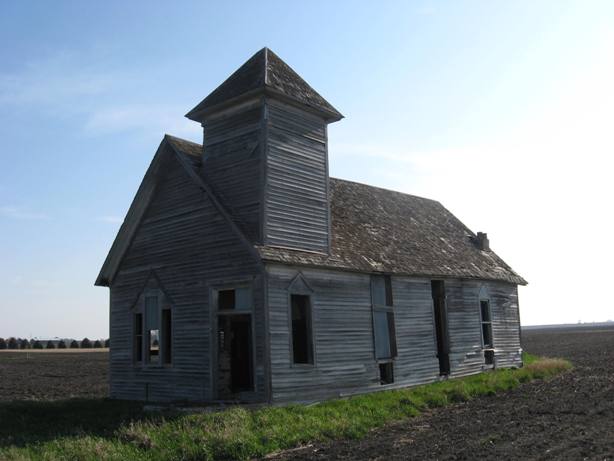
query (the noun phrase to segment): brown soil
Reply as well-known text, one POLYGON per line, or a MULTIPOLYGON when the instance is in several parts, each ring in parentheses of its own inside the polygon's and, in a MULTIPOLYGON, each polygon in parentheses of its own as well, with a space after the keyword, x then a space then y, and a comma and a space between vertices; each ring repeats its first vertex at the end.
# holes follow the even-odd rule
POLYGON ((72 398, 95 398, 108 397, 108 352, 92 351, 88 350, 78 351, 65 349, 72 352, 58 351, 0 351, 0 401, 31 400, 56 400, 72 398))
POLYGON ((311 446, 277 455, 275 459, 312 460, 394 460, 429 459, 452 460, 493 459, 575 459, 614 460, 614 328, 608 329, 577 329, 523 332, 523 347, 530 353, 554 357, 563 357, 573 361, 574 369, 547 382, 531 382, 511 391, 490 397, 479 398, 470 402, 440 409, 425 415, 375 430, 362 440, 349 440, 311 446))

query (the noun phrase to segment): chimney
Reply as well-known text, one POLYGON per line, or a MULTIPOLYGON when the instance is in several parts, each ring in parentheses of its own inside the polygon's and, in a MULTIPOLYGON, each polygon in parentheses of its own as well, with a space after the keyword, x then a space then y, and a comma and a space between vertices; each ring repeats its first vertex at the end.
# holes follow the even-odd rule
POLYGON ((476 244, 479 249, 484 251, 488 251, 490 250, 489 241, 487 235, 487 233, 481 232, 477 232, 477 235, 475 239, 476 244))

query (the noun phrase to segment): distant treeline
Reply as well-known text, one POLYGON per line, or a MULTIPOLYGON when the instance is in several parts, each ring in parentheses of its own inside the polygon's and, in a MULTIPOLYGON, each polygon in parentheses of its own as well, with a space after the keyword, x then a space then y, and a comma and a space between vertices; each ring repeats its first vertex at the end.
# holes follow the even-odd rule
POLYGON ((8 349, 12 350, 25 349, 68 349, 66 348, 77 349, 107 348, 111 345, 109 339, 92 341, 86 337, 80 341, 63 339, 64 340, 44 340, 19 338, 13 337, 6 339, 0 337, 0 350, 4 350, 8 349))

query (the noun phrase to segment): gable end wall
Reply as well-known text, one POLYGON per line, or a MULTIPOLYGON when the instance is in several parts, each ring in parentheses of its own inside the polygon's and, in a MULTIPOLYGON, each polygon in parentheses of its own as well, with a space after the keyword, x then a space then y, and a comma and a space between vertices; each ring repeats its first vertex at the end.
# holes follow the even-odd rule
POLYGON ((250 398, 264 401, 266 392, 264 337, 263 280, 261 268, 223 218, 175 159, 170 159, 165 169, 166 177, 159 180, 158 187, 110 288, 110 334, 111 342, 110 365, 111 398, 158 401, 203 401, 212 399, 211 374, 211 357, 212 344, 209 300, 211 283, 227 280, 251 281, 254 292, 256 361, 256 391, 250 398), (133 365, 132 308, 153 268, 173 302, 173 362, 171 367, 146 368, 133 365))

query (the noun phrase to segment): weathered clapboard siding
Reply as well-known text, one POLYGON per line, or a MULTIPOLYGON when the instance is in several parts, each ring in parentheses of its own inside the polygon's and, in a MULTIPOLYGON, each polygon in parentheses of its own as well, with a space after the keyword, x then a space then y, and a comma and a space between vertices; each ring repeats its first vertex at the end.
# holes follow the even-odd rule
POLYGON ((262 273, 259 265, 229 228, 228 224, 174 158, 169 158, 159 185, 111 286, 111 351, 110 366, 111 396, 115 398, 161 401, 200 401, 212 399, 211 372, 211 330, 209 303, 211 285, 238 280, 251 282, 254 294, 254 316, 256 339, 256 388, 251 400, 262 400, 266 399, 265 336, 262 273), (140 367, 133 364, 132 309, 147 281, 151 279, 152 269, 172 304, 173 314, 173 358, 171 367, 140 367))
MULTIPOLYGON (((271 361, 272 399, 276 401, 308 401, 351 393, 381 389, 374 347, 369 274, 268 264, 267 268, 271 361), (313 290, 312 296, 315 361, 313 366, 292 364, 288 289, 292 281, 300 272, 313 290)), ((401 387, 440 380, 434 329, 433 304, 430 279, 392 276, 395 324, 398 354, 394 361, 394 384, 386 387, 401 387)), ((445 280, 449 326, 451 378, 482 372, 485 368, 481 340, 481 330, 479 304, 480 283, 464 280, 445 280)), ((493 308, 493 317, 500 327, 494 327, 495 345, 499 340, 497 366, 519 366, 521 362, 498 359, 517 352, 518 346, 510 342, 502 343, 501 329, 505 330, 503 323, 511 321, 515 311, 506 305, 507 313, 501 318, 501 308, 493 308)), ((491 284, 499 290, 506 290, 506 284, 491 284)), ((501 291, 502 299, 507 296, 501 291)), ((493 304, 500 302, 493 298, 493 304)))
POLYGON ((495 351, 495 362, 497 367, 502 367, 521 366, 522 362, 520 338, 520 325, 517 286, 510 284, 493 282, 489 282, 484 284, 487 288, 491 305, 491 309, 493 320, 493 339, 495 351))
POLYGON ((477 299, 476 287, 470 281, 454 280, 445 280, 446 298, 446 306, 448 314, 448 324, 450 351, 450 375, 454 377, 472 374, 482 370, 484 363, 484 357, 481 344, 481 329, 479 309, 479 303, 477 299))
POLYGON ((411 279, 406 277, 392 277, 393 299, 398 355, 395 361, 394 368, 395 382, 405 384, 416 384, 436 380, 439 374, 439 363, 437 357, 437 349, 434 331, 433 303, 430 280, 411 279))
POLYGON ((256 242, 260 241, 261 227, 260 213, 261 207, 261 178, 262 146, 260 141, 263 106, 259 103, 255 105, 242 106, 236 111, 207 120, 204 126, 205 130, 204 155, 202 173, 227 209, 251 241, 256 242))
POLYGON ((519 335, 520 327, 518 313, 517 289, 515 285, 501 282, 466 280, 447 280, 446 285, 447 305, 449 321, 450 342, 451 376, 459 376, 476 373, 490 367, 485 365, 482 346, 480 304, 480 300, 489 300, 491 309, 493 338, 495 353, 495 367, 510 367, 521 366, 522 362, 519 335))
POLYGON ((329 215, 327 145, 326 126, 324 120, 271 100, 267 102, 267 120, 266 175, 264 221, 264 243, 269 245, 318 251, 326 253, 329 251, 329 215))
POLYGON ((298 268, 279 266, 267 266, 272 389, 274 402, 292 400, 305 401, 337 395, 343 391, 350 392, 356 389, 376 385, 378 381, 373 345, 369 275, 304 269, 302 273, 314 291, 312 298, 315 365, 292 365, 291 360, 291 346, 288 285, 298 273, 298 268))

